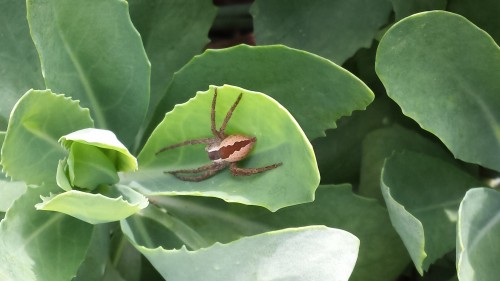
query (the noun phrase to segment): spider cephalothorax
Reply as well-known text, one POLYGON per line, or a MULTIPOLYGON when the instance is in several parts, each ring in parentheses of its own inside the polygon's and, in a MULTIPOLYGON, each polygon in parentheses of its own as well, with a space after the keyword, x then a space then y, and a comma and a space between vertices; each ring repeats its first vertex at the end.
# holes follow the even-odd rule
POLYGON ((219 130, 216 129, 215 118, 215 113, 217 94, 217 88, 215 88, 211 111, 211 130, 214 137, 209 138, 189 140, 162 148, 155 154, 158 154, 164 151, 186 145, 201 144, 206 144, 206 151, 212 163, 193 169, 185 169, 169 171, 164 172, 169 173, 182 180, 189 181, 201 181, 210 177, 229 165, 231 173, 236 176, 247 176, 259 173, 279 167, 283 163, 278 163, 263 167, 255 168, 238 168, 237 162, 247 157, 256 141, 256 137, 252 137, 239 134, 231 135, 226 135, 224 132, 227 124, 242 97, 241 93, 227 113, 225 118, 219 130))

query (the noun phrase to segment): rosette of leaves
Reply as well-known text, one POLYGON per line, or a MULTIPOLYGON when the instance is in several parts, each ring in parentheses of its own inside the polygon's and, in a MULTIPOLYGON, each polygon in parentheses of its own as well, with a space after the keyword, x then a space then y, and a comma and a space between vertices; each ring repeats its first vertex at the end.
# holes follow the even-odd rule
POLYGON ((75 217, 90 223, 103 223, 123 219, 144 208, 148 205, 147 199, 139 193, 124 185, 116 185, 119 181, 118 172, 128 172, 137 170, 137 160, 117 138, 113 132, 106 130, 91 128, 87 128, 70 133, 60 138, 59 142, 68 150, 68 156, 59 162, 56 178, 57 185, 67 192, 47 197, 42 196, 43 202, 36 205, 36 209, 58 211, 75 217), (89 193, 95 190, 99 193, 89 193))

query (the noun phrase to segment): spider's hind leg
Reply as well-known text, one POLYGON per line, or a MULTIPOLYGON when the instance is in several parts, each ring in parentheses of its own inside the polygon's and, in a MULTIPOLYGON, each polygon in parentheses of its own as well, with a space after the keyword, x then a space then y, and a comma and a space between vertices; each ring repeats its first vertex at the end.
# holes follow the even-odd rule
POLYGON ((172 175, 181 180, 187 181, 198 182, 208 178, 214 175, 221 170, 226 167, 227 164, 223 163, 212 163, 193 169, 183 169, 170 171, 166 171, 163 173, 168 173, 172 175), (181 175, 184 174, 195 174, 205 172, 199 175, 181 175))
POLYGON ((231 173, 235 176, 248 176, 259 173, 274 169, 282 165, 282 162, 263 167, 255 168, 238 168, 236 162, 234 162, 230 164, 230 169, 231 173))

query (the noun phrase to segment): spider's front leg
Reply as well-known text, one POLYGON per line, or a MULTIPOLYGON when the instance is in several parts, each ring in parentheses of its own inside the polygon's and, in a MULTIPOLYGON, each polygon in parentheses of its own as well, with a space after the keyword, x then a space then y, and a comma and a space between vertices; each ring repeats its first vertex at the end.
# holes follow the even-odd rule
POLYGON ((235 176, 248 176, 266 171, 277 168, 278 167, 282 165, 282 162, 263 167, 255 168, 240 168, 238 167, 236 162, 234 162, 230 164, 230 169, 231 173, 235 176))
POLYGON ((228 165, 225 163, 212 163, 193 169, 183 169, 170 171, 166 171, 163 173, 168 173, 172 175, 181 180, 187 181, 198 182, 208 178, 212 176, 218 172, 226 167, 228 165), (205 172, 200 175, 179 175, 182 174, 195 174, 205 172))

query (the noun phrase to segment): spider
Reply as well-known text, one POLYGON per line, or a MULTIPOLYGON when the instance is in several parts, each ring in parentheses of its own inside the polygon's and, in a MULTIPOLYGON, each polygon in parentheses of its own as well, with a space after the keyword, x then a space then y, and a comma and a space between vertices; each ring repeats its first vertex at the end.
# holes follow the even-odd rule
POLYGON ((247 157, 256 141, 256 137, 247 136, 239 134, 227 135, 225 133, 226 126, 242 97, 242 92, 238 97, 227 113, 225 118, 219 130, 217 130, 215 120, 216 110, 217 88, 215 88, 212 102, 211 113, 211 130, 214 137, 208 138, 189 140, 162 148, 156 154, 185 145, 206 144, 205 149, 212 163, 193 169, 183 169, 163 172, 171 174, 180 180, 198 182, 206 179, 216 174, 229 165, 232 175, 237 176, 247 176, 267 171, 279 167, 282 163, 278 163, 263 167, 255 168, 241 168, 237 166, 237 162, 247 157))

